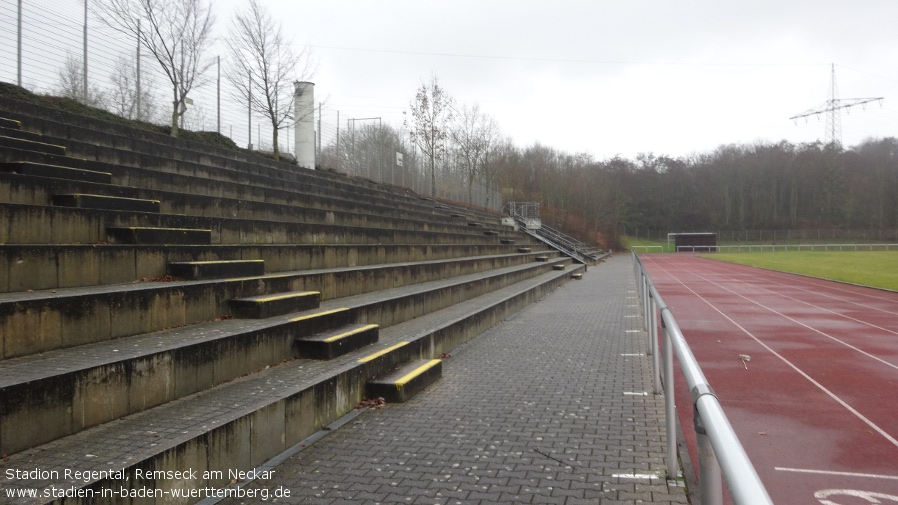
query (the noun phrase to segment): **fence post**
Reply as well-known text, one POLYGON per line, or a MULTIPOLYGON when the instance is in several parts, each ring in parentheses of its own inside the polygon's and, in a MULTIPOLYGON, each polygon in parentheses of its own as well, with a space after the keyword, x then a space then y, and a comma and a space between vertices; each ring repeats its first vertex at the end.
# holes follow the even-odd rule
POLYGON ((655 297, 651 297, 651 325, 649 333, 649 337, 651 340, 649 348, 653 358, 653 390, 654 394, 661 394, 660 366, 659 346, 657 328, 657 303, 655 297))
POLYGON ((704 427, 697 407, 693 406, 694 424, 696 435, 699 476, 702 505, 722 505, 723 501, 722 479, 721 470, 709 437, 704 427))
POLYGON ((679 474, 676 443, 676 424, 677 416, 675 406, 675 399, 673 355, 673 348, 670 334, 664 322, 662 313, 662 330, 664 338, 664 380, 665 410, 667 445, 667 458, 668 478, 675 480, 679 474))

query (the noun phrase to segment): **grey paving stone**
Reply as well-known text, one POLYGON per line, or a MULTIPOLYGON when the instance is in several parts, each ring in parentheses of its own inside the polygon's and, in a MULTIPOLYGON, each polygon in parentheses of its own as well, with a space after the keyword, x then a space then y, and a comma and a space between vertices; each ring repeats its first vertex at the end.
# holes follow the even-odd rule
POLYGON ((326 438, 284 462, 273 480, 253 482, 251 486, 288 487, 297 503, 305 498, 341 500, 353 492, 356 503, 686 503, 684 490, 652 482, 628 482, 614 474, 662 472, 664 442, 663 399, 652 395, 642 397, 626 396, 624 392, 651 391, 651 361, 645 354, 646 339, 639 318, 627 317, 641 312, 627 296, 635 289, 629 258, 621 255, 590 269, 581 281, 573 281, 451 353, 443 365, 443 378, 411 401, 366 412, 326 438))

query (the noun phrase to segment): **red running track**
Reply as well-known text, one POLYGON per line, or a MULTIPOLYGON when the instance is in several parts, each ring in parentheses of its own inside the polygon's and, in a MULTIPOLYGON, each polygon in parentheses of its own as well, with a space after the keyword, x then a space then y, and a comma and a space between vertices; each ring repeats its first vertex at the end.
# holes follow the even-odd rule
MULTIPOLYGON (((669 307, 773 501, 778 504, 849 505, 898 503, 898 293, 888 292, 730 264, 685 254, 640 256, 652 280, 669 307), (744 363, 739 354, 749 355, 751 360, 744 363)), ((676 406, 695 462, 689 395, 677 365, 676 406)))

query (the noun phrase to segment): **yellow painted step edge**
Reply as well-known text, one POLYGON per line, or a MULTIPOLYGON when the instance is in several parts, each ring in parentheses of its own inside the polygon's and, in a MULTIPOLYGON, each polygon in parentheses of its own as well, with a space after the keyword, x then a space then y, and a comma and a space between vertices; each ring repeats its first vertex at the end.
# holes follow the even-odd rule
POLYGON ((383 350, 367 356, 358 360, 359 363, 366 363, 377 358, 386 354, 392 351, 408 344, 408 342, 404 341, 383 350))
POLYGON ((423 365, 417 368, 413 371, 407 374, 399 379, 394 383, 398 389, 400 389, 415 377, 420 374, 436 365, 442 361, 439 359, 432 359, 423 365))
POLYGON ((322 341, 328 343, 334 342, 334 341, 375 328, 379 328, 377 324, 368 324, 368 325, 349 331, 336 335, 327 338, 322 341))

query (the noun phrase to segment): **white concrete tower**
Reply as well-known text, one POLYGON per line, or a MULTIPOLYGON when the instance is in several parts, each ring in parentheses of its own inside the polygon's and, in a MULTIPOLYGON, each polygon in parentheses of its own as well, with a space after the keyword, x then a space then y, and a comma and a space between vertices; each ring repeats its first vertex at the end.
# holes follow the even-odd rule
POLYGON ((298 166, 313 169, 316 165, 316 149, 314 123, 314 83, 308 82, 295 82, 295 151, 298 166))

